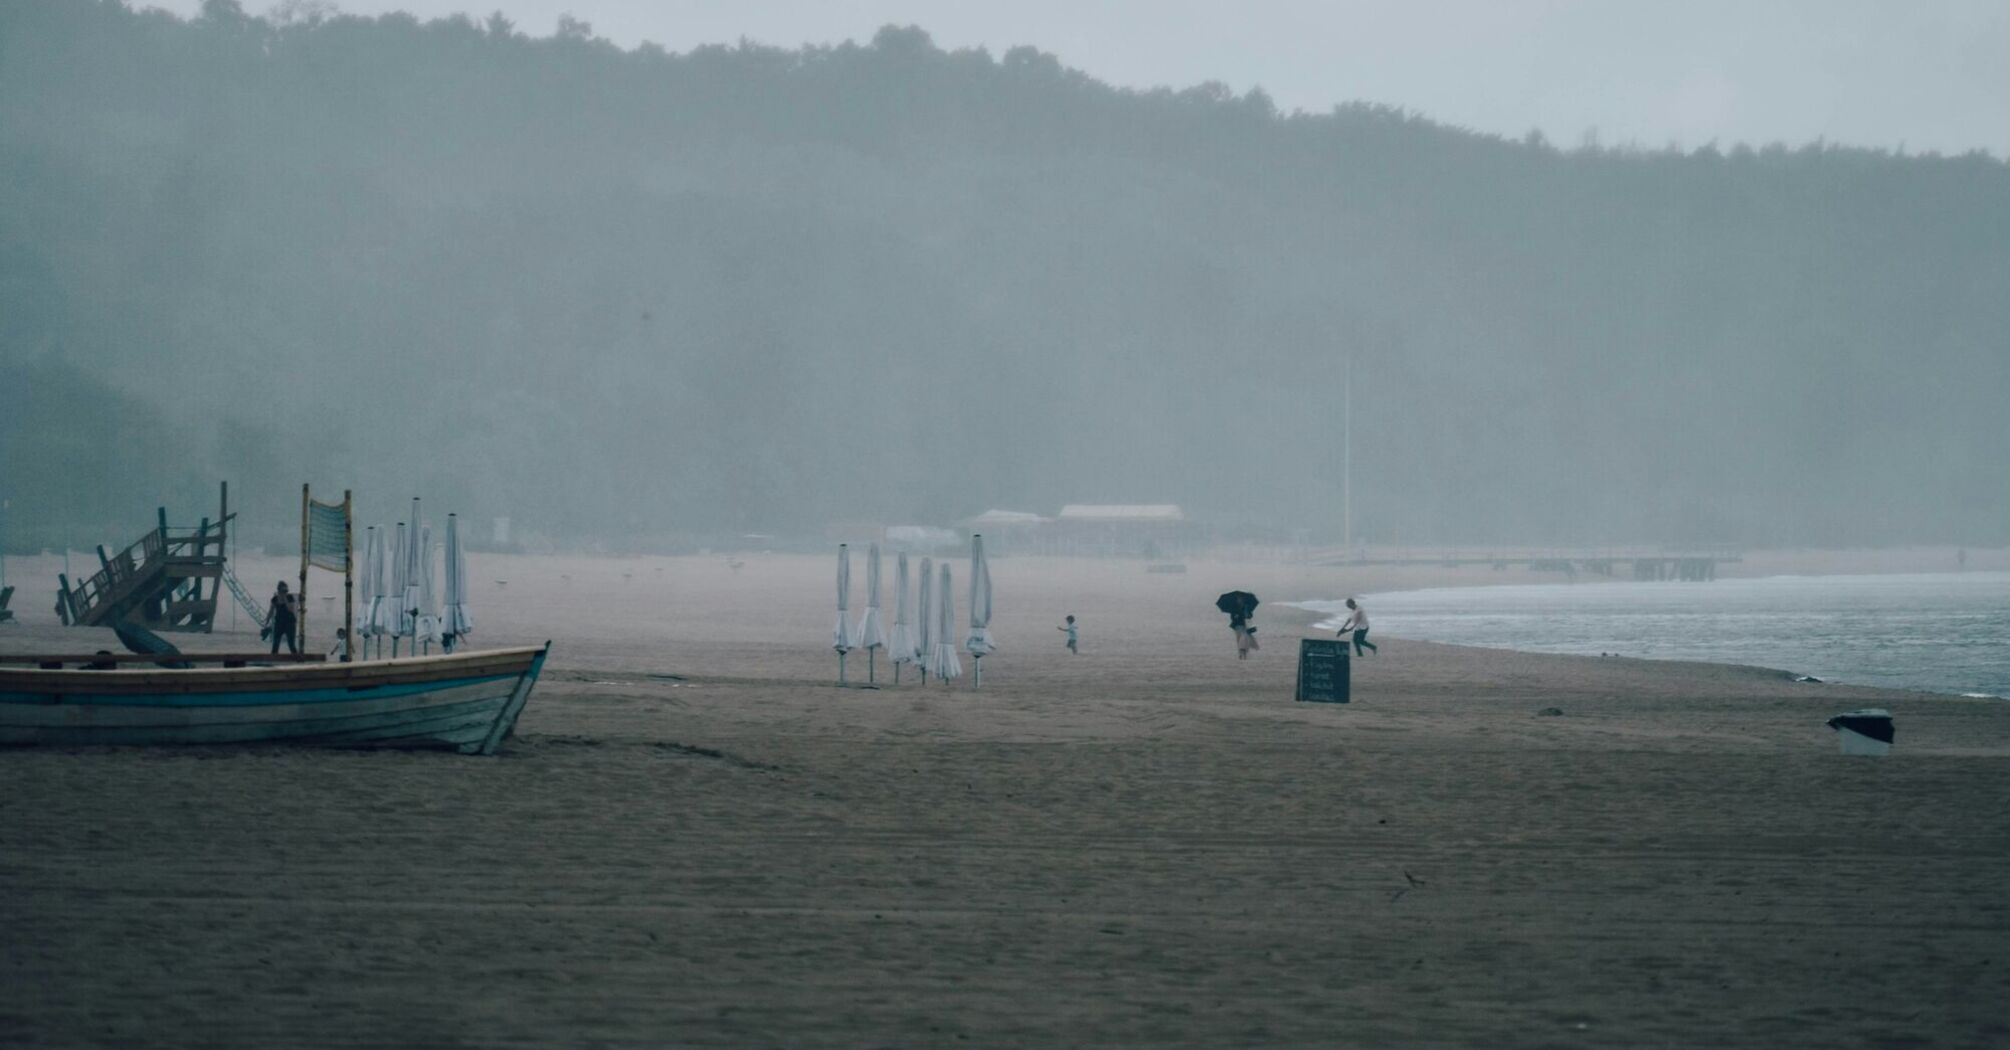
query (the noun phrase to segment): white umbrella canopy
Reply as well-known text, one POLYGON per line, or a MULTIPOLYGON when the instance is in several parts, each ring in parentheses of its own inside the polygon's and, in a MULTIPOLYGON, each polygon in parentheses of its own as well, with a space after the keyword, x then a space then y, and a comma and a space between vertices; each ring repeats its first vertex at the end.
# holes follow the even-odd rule
POLYGON ((878 543, 869 545, 867 560, 867 606, 858 624, 856 635, 857 647, 871 651, 886 645, 886 636, 883 628, 880 604, 881 578, 881 558, 878 543))
POLYGON ((391 560, 391 586, 385 602, 387 627, 385 632, 393 637, 394 657, 397 652, 398 640, 410 635, 412 630, 404 599, 407 589, 410 540, 407 525, 401 522, 397 524, 391 560))
MULTIPOLYGON (((379 553, 377 546, 377 526, 367 526, 363 548, 363 563, 361 575, 361 585, 357 608, 358 614, 359 635, 371 634, 370 626, 374 619, 374 609, 377 598, 376 576, 379 553)), ((359 647, 356 654, 360 659, 361 653, 359 647)))
POLYGON ((420 632, 419 618, 421 610, 422 586, 420 576, 423 563, 422 537, 420 520, 420 500, 415 497, 412 502, 412 512, 406 535, 404 557, 404 584, 401 594, 400 621, 400 634, 416 639, 420 632))
POLYGON ((990 574, 981 535, 974 535, 972 543, 972 557, 970 589, 969 633, 965 647, 974 658, 980 659, 996 650, 988 625, 992 611, 992 594, 990 574))
POLYGON ((925 677, 932 665, 933 654, 931 645, 935 627, 934 604, 935 585, 932 573, 932 559, 924 556, 919 565, 918 612, 916 635, 916 661, 925 677))
POLYGON ((910 616, 910 578, 908 554, 903 551, 897 557, 895 617, 888 644, 892 661, 897 665, 916 662, 919 657, 918 646, 910 616))
POLYGON ((848 544, 839 544, 836 582, 837 612, 833 633, 833 648, 841 656, 856 647, 847 615, 850 585, 850 562, 848 544))
POLYGON ((430 526, 424 526, 420 533, 420 575, 418 625, 418 636, 430 643, 439 641, 441 637, 440 619, 438 613, 436 578, 436 545, 433 541, 430 526))
POLYGON ((386 529, 380 526, 370 529, 370 552, 367 561, 371 584, 370 588, 372 595, 364 630, 368 635, 379 636, 390 634, 394 625, 385 584, 388 559, 386 555, 386 529))
POLYGON ((473 630, 472 619, 467 608, 466 570, 464 553, 460 539, 456 515, 451 513, 448 517, 444 555, 445 565, 445 604, 441 618, 443 641, 450 649, 473 630))
POLYGON ((941 682, 961 677, 962 669, 954 646, 955 623, 952 580, 950 567, 944 563, 939 569, 939 592, 937 598, 937 612, 940 620, 935 633, 930 668, 941 682))

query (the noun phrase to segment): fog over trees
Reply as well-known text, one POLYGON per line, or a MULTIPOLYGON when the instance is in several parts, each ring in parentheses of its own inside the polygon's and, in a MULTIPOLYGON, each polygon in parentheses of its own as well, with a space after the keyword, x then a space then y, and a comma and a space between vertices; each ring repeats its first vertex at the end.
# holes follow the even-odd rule
POLYGON ((297 523, 298 484, 354 489, 388 521, 410 494, 473 515, 503 514, 555 542, 677 548, 747 532, 812 534, 827 522, 950 522, 992 507, 1052 512, 1063 502, 1177 502, 1227 535, 1339 537, 1342 367, 1352 357, 1354 535, 1371 543, 2010 543, 2010 167, 1987 156, 1909 156, 1817 144, 1661 152, 1501 140, 1366 104, 1319 114, 1279 113, 1260 92, 1115 90, 1034 51, 941 51, 916 27, 833 48, 617 49, 577 22, 536 39, 503 21, 356 18, 297 3, 263 19, 218 1, 192 22, 96 0, 0 4, 0 485, 10 546, 131 541, 161 502, 198 514, 227 477, 252 526, 280 542, 297 523))

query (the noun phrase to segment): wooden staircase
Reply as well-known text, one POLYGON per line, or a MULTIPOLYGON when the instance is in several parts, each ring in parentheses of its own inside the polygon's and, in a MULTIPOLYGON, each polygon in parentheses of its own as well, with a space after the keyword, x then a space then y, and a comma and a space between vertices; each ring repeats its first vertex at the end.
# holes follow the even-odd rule
POLYGON ((67 576, 61 576, 56 610, 63 623, 72 626, 109 626, 124 621, 158 632, 211 632, 226 565, 227 508, 215 524, 205 517, 197 529, 170 529, 162 508, 156 528, 113 556, 101 546, 97 548, 102 569, 73 585, 67 576))

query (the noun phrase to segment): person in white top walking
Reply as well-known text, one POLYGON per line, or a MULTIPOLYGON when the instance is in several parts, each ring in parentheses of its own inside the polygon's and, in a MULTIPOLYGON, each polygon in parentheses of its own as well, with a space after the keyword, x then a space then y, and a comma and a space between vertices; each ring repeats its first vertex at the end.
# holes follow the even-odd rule
POLYGON ((1369 630, 1369 623, 1365 608, 1361 607, 1354 598, 1348 598, 1345 603, 1350 612, 1339 631, 1338 636, 1345 638, 1352 631, 1352 642, 1357 656, 1365 656, 1364 648, 1370 651, 1378 651, 1378 646, 1366 641, 1369 630))

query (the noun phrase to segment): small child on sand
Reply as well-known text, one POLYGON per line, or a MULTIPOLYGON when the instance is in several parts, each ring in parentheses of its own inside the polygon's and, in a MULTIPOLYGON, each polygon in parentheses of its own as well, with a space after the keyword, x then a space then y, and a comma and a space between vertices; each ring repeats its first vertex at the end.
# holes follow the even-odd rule
POLYGON ((1079 655, 1078 644, 1078 631, 1075 617, 1071 614, 1066 617, 1066 624, 1056 629, 1066 633, 1066 647, 1071 654, 1079 655))

